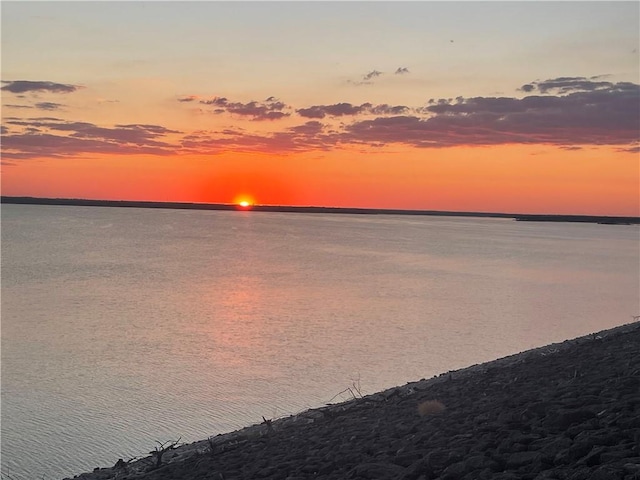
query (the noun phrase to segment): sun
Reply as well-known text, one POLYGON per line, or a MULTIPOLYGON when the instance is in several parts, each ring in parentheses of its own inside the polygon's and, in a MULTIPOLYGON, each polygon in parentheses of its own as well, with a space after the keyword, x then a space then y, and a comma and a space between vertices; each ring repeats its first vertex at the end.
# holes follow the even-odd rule
POLYGON ((253 206, 254 202, 253 198, 248 196, 249 195, 241 195, 237 197, 236 197, 234 201, 235 204, 239 207, 243 209, 247 209, 253 206))

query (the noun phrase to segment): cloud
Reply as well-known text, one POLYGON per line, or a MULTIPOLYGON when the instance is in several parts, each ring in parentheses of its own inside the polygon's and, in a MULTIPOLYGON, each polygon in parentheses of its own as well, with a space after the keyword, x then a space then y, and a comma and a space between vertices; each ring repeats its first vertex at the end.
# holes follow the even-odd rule
POLYGON ((369 108, 369 112, 373 114, 380 115, 400 115, 406 113, 410 110, 408 106, 393 106, 385 104, 380 104, 382 105, 373 106, 369 108))
POLYGON ((40 102, 35 104, 35 108, 42 110, 52 111, 53 110, 57 110, 61 109, 64 105, 58 103, 48 102, 40 102))
POLYGON ((519 90, 529 93, 537 90, 544 94, 552 92, 559 94, 564 94, 577 91, 591 91, 611 88, 615 84, 605 81, 594 81, 592 80, 606 77, 606 75, 593 76, 589 80, 585 77, 560 77, 543 81, 536 81, 522 86, 519 90))
POLYGON ((321 119, 327 116, 339 117, 342 116, 350 116, 362 114, 375 114, 380 115, 393 114, 395 115, 407 112, 409 108, 405 106, 392 106, 385 104, 374 106, 370 103, 365 103, 358 106, 347 103, 340 103, 331 105, 316 105, 306 108, 295 110, 301 116, 307 118, 321 119))
POLYGON ((39 102, 34 105, 28 105, 8 104, 4 105, 5 108, 22 109, 32 109, 34 108, 47 111, 60 110, 65 105, 61 104, 52 102, 39 102))
MULTIPOLYGON (((448 99, 438 99, 419 111, 427 117, 411 116, 398 116, 359 121, 345 127, 342 142, 367 143, 381 142, 385 144, 401 143, 419 147, 443 147, 467 145, 528 144, 545 144, 559 146, 598 145, 621 145, 637 143, 640 129, 640 112, 637 107, 640 101, 640 85, 621 82, 608 87, 590 88, 586 91, 578 91, 562 96, 528 96, 521 99, 502 97, 483 97, 448 99)), ((554 83, 561 88, 568 88, 564 80, 554 83)), ((576 90, 577 84, 571 79, 571 90, 576 90)))
POLYGON ((364 81, 367 81, 379 76, 383 74, 384 73, 376 70, 373 70, 365 75, 363 78, 364 81))
POLYGON ((33 106, 25 105, 9 104, 5 104, 4 106, 5 108, 22 109, 30 109, 34 108, 33 106))
MULTIPOLYGON (((294 110, 304 123, 268 133, 257 133, 237 127, 183 133, 160 125, 140 124, 119 124, 107 127, 80 121, 68 121, 53 117, 38 117, 34 118, 4 117, 2 155, 14 159, 44 156, 57 157, 90 153, 171 155, 188 153, 213 154, 232 151, 251 152, 287 153, 318 150, 322 151, 356 145, 375 147, 398 144, 419 148, 436 148, 517 144, 549 145, 565 149, 604 145, 617 147, 620 152, 638 152, 640 121, 640 85, 627 82, 612 83, 593 78, 562 77, 555 79, 531 82, 531 90, 521 98, 504 96, 486 96, 431 99, 422 107, 370 103, 354 104, 345 102, 326 105, 314 105, 294 110), (331 122, 321 123, 323 118, 330 118, 331 122)), ((263 101, 234 102, 224 97, 214 97, 197 103, 210 107, 210 111, 237 115, 253 120, 275 120, 291 115, 292 108, 272 96, 263 101)))
POLYGON ((633 153, 635 154, 640 153, 640 145, 636 145, 626 148, 619 148, 618 151, 626 153, 633 153))
POLYGON ((399 75, 397 74, 403 75, 401 74, 406 74, 410 73, 408 69, 409 68, 403 67, 398 67, 394 73, 394 74, 399 75))
POLYGON ((382 75, 383 75, 383 72, 374 69, 370 72, 364 75, 363 76, 361 80, 357 81, 347 80, 347 83, 350 83, 358 86, 363 85, 369 85, 373 83, 372 80, 373 79, 382 75))
POLYGON ((97 98, 96 100, 99 104, 110 103, 119 103, 120 101, 116 99, 109 99, 101 98, 97 98))
POLYGON ((299 134, 311 135, 315 135, 321 132, 324 128, 323 124, 317 121, 309 121, 302 125, 291 127, 288 131, 299 134))
POLYGON ((334 147, 339 141, 338 133, 331 131, 327 132, 325 126, 317 121, 309 121, 304 124, 288 128, 282 131, 264 135, 251 134, 243 131, 236 131, 226 130, 224 138, 212 133, 202 132, 197 135, 190 135, 184 137, 180 147, 183 152, 188 152, 213 155, 231 150, 241 152, 265 152, 284 154, 296 152, 320 150, 326 151, 334 147))
POLYGON ((247 103, 235 102, 230 102, 226 97, 215 97, 209 100, 202 100, 198 103, 218 107, 212 112, 217 114, 226 113, 244 116, 251 117, 251 120, 257 121, 278 120, 290 116, 290 113, 283 111, 290 108, 284 103, 270 95, 264 102, 251 101, 247 103))
POLYGON ((178 98, 178 102, 192 102, 198 99, 199 97, 195 95, 191 95, 187 96, 181 97, 178 98))
POLYGON ((270 111, 272 112, 266 112, 259 115, 255 115, 253 119, 254 120, 278 120, 282 118, 290 116, 290 114, 289 113, 270 111))
POLYGON ((207 105, 213 105, 222 107, 226 106, 228 102, 227 98, 221 97, 216 97, 210 100, 201 100, 199 103, 207 105))
POLYGON ((7 85, 0 88, 0 90, 7 91, 13 93, 38 92, 43 91, 55 93, 70 93, 75 91, 82 87, 80 87, 75 85, 63 84, 46 81, 33 81, 20 80, 16 81, 1 81, 7 85))
POLYGON ((364 105, 360 106, 355 106, 349 103, 340 103, 332 105, 317 105, 296 110, 299 115, 306 118, 314 118, 321 119, 328 115, 333 116, 355 115, 363 112, 364 108, 364 105))
POLYGON ((327 114, 322 106, 311 106, 313 107, 304 108, 296 110, 299 115, 306 118, 316 118, 320 119, 324 118, 327 114))
POLYGON ((161 126, 141 124, 117 125, 113 128, 102 127, 86 122, 72 122, 50 117, 45 117, 26 119, 18 119, 12 117, 6 120, 7 124, 18 127, 24 127, 21 132, 3 136, 2 143, 2 154, 8 158, 23 159, 45 156, 50 157, 65 157, 86 153, 141 154, 168 155, 174 153, 175 146, 160 139, 168 134, 181 133, 161 126))

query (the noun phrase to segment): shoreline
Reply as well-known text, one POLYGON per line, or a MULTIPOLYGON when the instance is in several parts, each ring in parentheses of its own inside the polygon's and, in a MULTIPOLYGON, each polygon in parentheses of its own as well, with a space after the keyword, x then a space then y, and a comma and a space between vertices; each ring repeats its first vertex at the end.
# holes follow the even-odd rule
POLYGON ((112 466, 73 476, 83 480, 234 478, 300 479, 305 478, 345 478, 416 479, 495 478, 562 479, 561 471, 583 471, 591 479, 600 467, 605 478, 626 478, 626 474, 640 476, 640 321, 630 323, 452 371, 361 397, 354 393, 354 399, 308 410, 301 413, 260 423, 167 450, 158 469, 153 467, 156 456, 117 462, 112 466), (586 393, 605 380, 615 381, 615 374, 623 378, 623 397, 602 407, 607 397, 586 393), (475 450, 474 441, 489 428, 494 428, 497 442, 503 428, 514 439, 515 451, 487 440, 475 450), (619 415, 608 424, 607 412, 616 408, 631 409, 635 417, 620 435, 621 442, 613 442, 612 432, 618 432, 619 415), (346 459, 337 463, 326 456, 319 459, 308 452, 320 452, 343 440, 347 441, 334 454, 349 452, 346 459), (417 406, 425 400, 443 401, 445 410, 421 417, 417 412, 417 406), (426 429, 428 437, 447 429, 450 438, 440 443, 424 438, 428 445, 416 449, 416 436, 426 429), (474 398, 497 410, 495 419, 488 413, 478 413, 474 398), (585 445, 576 455, 575 439, 586 436, 585 445), (555 380, 549 371, 561 374, 557 385, 551 385, 555 380), (518 418, 516 412, 529 412, 530 419, 518 418), (458 447, 456 441, 466 440, 465 448, 458 447), (302 452, 292 456, 292 450, 301 448, 302 452), (589 400, 579 404, 581 394, 589 400), (606 451, 617 445, 621 447, 612 452, 606 451), (437 450, 442 459, 432 458, 437 450), (593 439, 583 432, 594 432, 593 439), (513 397, 524 396, 519 403, 513 397), (536 444, 545 448, 531 449, 536 444), (384 449, 377 445, 391 445, 384 449))
POLYGON ((304 213, 374 215, 409 215, 449 217, 503 218, 517 221, 536 222, 554 222, 593 223, 605 225, 640 225, 640 217, 620 216, 544 214, 528 214, 493 212, 480 212, 390 209, 357 208, 347 207, 292 206, 280 205, 254 205, 243 207, 238 205, 228 204, 181 202, 169 202, 77 199, 0 196, 0 203, 5 204, 69 206, 109 207, 124 208, 142 208, 192 210, 211 210, 257 212, 304 213))

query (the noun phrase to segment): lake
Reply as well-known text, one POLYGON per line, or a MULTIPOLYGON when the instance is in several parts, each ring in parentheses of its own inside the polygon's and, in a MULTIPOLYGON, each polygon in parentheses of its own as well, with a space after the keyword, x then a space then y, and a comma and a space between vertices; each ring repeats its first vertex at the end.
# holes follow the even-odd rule
POLYGON ((171 440, 193 441, 287 415, 351 397, 342 391, 355 385, 366 394, 529 349, 627 323, 640 313, 640 231, 639 226, 521 222, 508 219, 412 216, 314 214, 21 205, 2 205, 2 398, 2 474, 14 480, 62 478, 146 454, 160 442, 171 440))

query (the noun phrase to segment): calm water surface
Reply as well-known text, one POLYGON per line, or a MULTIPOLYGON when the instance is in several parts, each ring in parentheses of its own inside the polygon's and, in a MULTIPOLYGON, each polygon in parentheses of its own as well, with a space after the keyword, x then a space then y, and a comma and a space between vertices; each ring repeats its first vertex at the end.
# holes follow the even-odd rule
POLYGON ((62 478, 144 454, 166 440, 194 441, 273 418, 320 406, 356 381, 365 394, 627 322, 639 312, 639 227, 518 222, 500 219, 157 210, 108 208, 2 205, 2 473, 16 480, 62 478))

